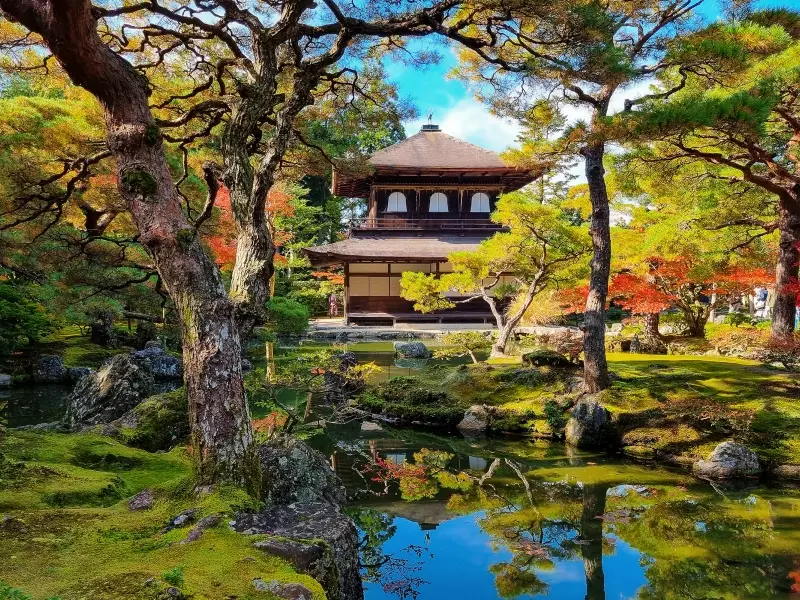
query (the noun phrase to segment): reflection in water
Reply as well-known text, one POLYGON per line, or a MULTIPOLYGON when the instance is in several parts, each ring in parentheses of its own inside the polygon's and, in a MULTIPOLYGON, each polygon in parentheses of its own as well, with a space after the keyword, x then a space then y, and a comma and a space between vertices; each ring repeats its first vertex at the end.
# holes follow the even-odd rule
POLYGON ((367 600, 406 598, 429 600, 445 598, 494 599, 569 598, 592 600, 639 598, 648 600, 789 598, 800 583, 800 490, 761 487, 738 491, 713 488, 683 473, 567 451, 563 447, 525 441, 490 440, 469 442, 410 431, 362 431, 355 424, 315 443, 335 458, 333 463, 353 499, 351 511, 361 531, 367 600))

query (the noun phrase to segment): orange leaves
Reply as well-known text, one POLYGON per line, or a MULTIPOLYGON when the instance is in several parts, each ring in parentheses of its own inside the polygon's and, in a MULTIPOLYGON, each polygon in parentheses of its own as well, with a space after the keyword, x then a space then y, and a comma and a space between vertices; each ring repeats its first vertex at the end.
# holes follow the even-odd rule
POLYGON ((674 295, 668 293, 643 277, 631 274, 624 273, 615 276, 612 280, 609 292, 611 297, 622 307, 636 314, 645 314, 658 313, 670 307, 674 299, 674 295))
POLYGON ((589 289, 588 285, 584 285, 562 290, 557 295, 559 307, 567 314, 584 312, 589 289))
POLYGON ((329 280, 332 284, 337 285, 344 285, 344 276, 341 274, 325 271, 312 271, 312 276, 319 279, 325 279, 329 280))

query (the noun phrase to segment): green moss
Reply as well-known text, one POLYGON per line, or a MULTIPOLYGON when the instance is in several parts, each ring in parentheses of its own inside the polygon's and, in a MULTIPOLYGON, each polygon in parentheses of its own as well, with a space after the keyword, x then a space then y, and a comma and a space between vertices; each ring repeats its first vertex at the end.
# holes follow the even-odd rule
POLYGON ((139 194, 145 198, 154 194, 157 190, 157 183, 154 177, 145 171, 131 170, 122 174, 121 181, 123 187, 127 192, 132 193, 139 194))
POLYGON ((150 397, 133 409, 132 413, 136 423, 136 427, 122 428, 116 436, 124 443, 128 445, 150 451, 165 450, 187 438, 189 434, 188 415, 188 403, 185 389, 181 388, 171 392, 150 397))
POLYGON ((239 510, 256 510, 260 504, 238 488, 224 487, 198 497, 195 493, 191 462, 182 450, 156 454, 133 449, 98 434, 39 434, 28 432, 11 432, 3 441, 4 458, 0 459, 0 508, 23 526, 1 531, 0 562, 7 587, 35 598, 89 598, 100 600, 153 600, 171 584, 180 588, 184 595, 198 600, 234 597, 254 600, 271 598, 270 593, 256 591, 251 581, 256 578, 301 583, 313 592, 316 600, 323 600, 324 594, 318 583, 309 576, 297 574, 286 562, 251 547, 260 536, 245 536, 229 530, 225 520, 239 510), (224 518, 218 526, 206 530, 196 542, 183 543, 193 523, 164 533, 164 524, 187 508, 197 508, 197 517, 220 513, 224 518), (146 487, 154 491, 155 501, 153 509, 133 512, 127 508, 127 498, 146 487), (53 507, 53 493, 69 494, 69 508, 53 507), (112 485, 120 494, 103 493, 103 488, 112 485))
POLYGON ((160 137, 160 131, 158 126, 154 124, 149 124, 146 129, 144 138, 145 142, 148 146, 153 146, 159 141, 160 137))

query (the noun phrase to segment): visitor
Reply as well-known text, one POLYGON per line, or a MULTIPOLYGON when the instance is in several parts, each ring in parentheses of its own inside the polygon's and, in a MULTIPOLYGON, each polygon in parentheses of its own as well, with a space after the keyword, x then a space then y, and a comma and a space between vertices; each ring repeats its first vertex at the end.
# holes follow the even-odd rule
POLYGON ((768 295, 767 289, 763 287, 755 287, 755 299, 754 304, 755 312, 755 316, 761 318, 766 318, 767 297, 768 295))
POLYGON ((338 316, 338 308, 337 297, 335 293, 331 293, 329 300, 329 316, 334 317, 338 316))

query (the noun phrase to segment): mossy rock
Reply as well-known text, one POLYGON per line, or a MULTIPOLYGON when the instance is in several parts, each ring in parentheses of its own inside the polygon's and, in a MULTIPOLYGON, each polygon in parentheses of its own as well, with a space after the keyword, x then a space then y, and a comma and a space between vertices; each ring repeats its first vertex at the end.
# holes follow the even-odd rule
POLYGON ((166 450, 187 438, 190 432, 188 417, 188 402, 185 387, 170 392, 153 396, 139 404, 117 420, 110 424, 108 432, 127 445, 150 451, 166 450))
POLYGON ((545 349, 539 349, 525 353, 522 357, 522 364, 529 367, 536 367, 547 366, 557 368, 568 368, 574 366, 572 362, 565 356, 559 353, 545 349))

